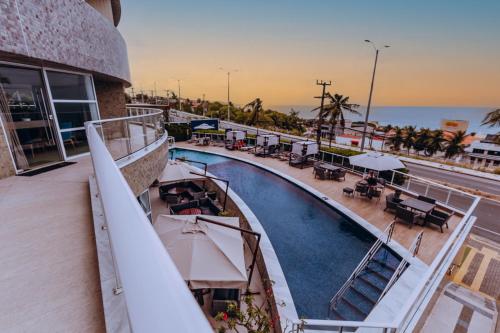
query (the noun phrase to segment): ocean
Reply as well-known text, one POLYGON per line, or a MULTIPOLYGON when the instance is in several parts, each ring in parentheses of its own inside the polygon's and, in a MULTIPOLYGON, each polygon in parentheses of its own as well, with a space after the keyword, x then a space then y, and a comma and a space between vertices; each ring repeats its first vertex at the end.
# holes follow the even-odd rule
MULTIPOLYGON (((441 119, 454 120, 465 120, 469 121, 468 133, 474 132, 482 135, 500 132, 500 128, 491 128, 487 126, 481 126, 481 122, 488 111, 489 112, 493 108, 475 107, 407 107, 391 106, 389 107, 372 107, 369 120, 374 121, 378 121, 380 125, 386 125, 401 126, 412 125, 418 128, 425 127, 432 129, 440 128, 441 119)), ((308 119, 314 118, 318 113, 309 111, 318 106, 294 105, 277 105, 270 108, 286 113, 290 112, 291 108, 299 112, 300 117, 308 119)), ((346 118, 356 121, 364 121, 365 107, 360 107, 359 110, 363 116, 349 115, 346 118)))

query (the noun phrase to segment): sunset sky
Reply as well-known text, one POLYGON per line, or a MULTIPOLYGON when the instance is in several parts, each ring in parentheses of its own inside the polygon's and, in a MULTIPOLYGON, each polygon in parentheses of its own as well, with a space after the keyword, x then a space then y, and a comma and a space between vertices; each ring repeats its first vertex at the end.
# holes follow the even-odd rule
POLYGON ((151 90, 155 81, 158 91, 165 89, 177 89, 177 78, 181 79, 182 96, 194 99, 205 93, 207 99, 225 101, 227 92, 226 74, 219 67, 240 70, 231 76, 231 100, 241 105, 259 96, 268 105, 311 105, 317 103, 313 97, 321 92, 315 84, 316 79, 333 80, 331 91, 350 96, 353 102, 366 105, 375 51, 363 40, 370 39, 381 45, 389 44, 392 48, 382 50, 379 60, 374 99, 375 106, 500 106, 500 0, 464 1, 460 0, 438 1, 270 1, 216 1, 122 0, 122 18, 119 28, 127 42, 133 83, 136 89, 151 90))

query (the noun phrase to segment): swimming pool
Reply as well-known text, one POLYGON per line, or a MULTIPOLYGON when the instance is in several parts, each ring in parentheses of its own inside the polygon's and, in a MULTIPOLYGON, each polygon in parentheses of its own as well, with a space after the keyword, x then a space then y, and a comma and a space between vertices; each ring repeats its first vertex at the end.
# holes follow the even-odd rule
POLYGON ((313 195, 279 176, 251 164, 218 155, 176 148, 173 151, 175 156, 208 163, 208 172, 230 181, 230 186, 245 202, 259 220, 271 241, 279 260, 292 295, 299 317, 323 319, 327 317, 329 302, 347 279, 374 242, 375 238, 372 234, 313 195))

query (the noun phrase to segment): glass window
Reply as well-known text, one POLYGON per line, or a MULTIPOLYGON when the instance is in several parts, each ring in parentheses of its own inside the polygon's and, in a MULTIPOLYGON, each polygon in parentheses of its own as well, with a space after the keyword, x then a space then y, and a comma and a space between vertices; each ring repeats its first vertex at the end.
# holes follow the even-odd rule
POLYGON ((47 71, 47 75, 53 100, 95 100, 92 84, 91 76, 47 71))
POLYGON ((147 189, 137 197, 138 200, 140 204, 146 215, 152 224, 152 215, 150 201, 149 193, 149 189, 147 189))
POLYGON ((61 131, 61 135, 63 143, 67 156, 73 156, 89 152, 89 149, 86 135, 85 130, 76 130, 72 131, 61 131))
POLYGON ((98 116, 96 106, 94 103, 73 103, 59 102, 54 104, 60 129, 76 128, 84 126, 84 122, 93 120, 98 119, 98 116))

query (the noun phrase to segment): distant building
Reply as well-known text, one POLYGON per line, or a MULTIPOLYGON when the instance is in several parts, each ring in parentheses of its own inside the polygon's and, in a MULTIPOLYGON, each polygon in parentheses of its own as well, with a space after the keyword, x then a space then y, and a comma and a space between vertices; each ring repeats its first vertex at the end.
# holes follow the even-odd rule
POLYGON ((480 168, 494 169, 500 167, 500 145, 495 142, 499 142, 500 133, 496 134, 491 134, 486 136, 486 138, 480 141, 476 141, 472 142, 470 146, 465 149, 467 156, 466 155, 467 160, 473 167, 480 168))
POLYGON ((469 124, 469 121, 463 120, 456 120, 442 119, 441 122, 440 129, 444 131, 455 133, 459 131, 463 131, 466 132, 468 128, 469 124))

